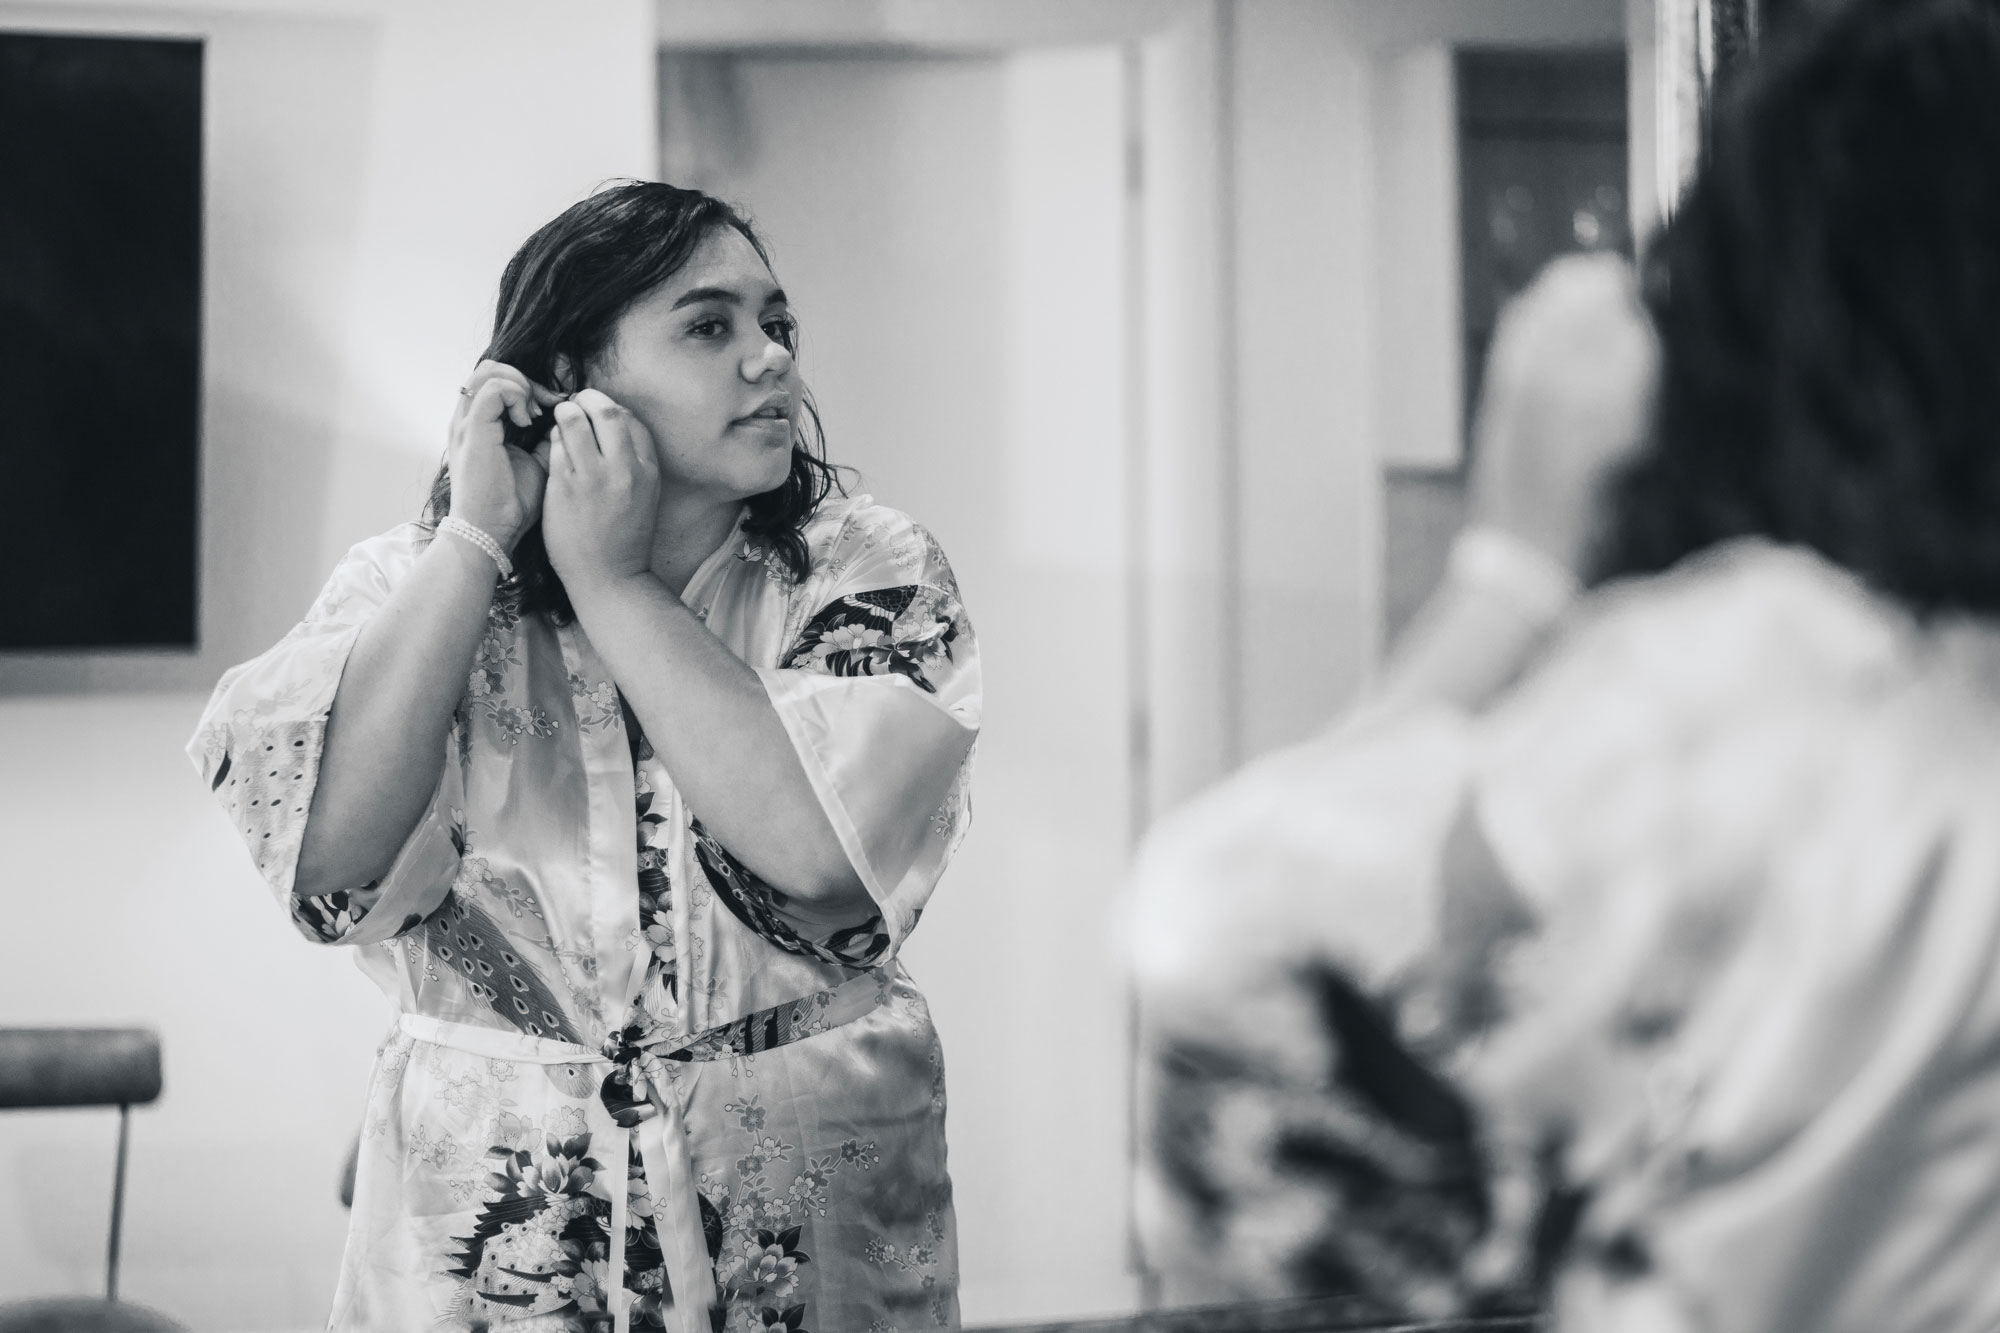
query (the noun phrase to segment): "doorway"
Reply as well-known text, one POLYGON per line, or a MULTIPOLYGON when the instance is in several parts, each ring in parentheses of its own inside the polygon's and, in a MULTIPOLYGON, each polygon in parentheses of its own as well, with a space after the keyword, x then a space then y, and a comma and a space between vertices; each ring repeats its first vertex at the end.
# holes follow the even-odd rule
POLYGON ((1127 1000, 1110 919, 1135 831, 1126 470, 1135 349, 1128 325, 1127 72, 1121 47, 1104 43, 969 55, 869 52, 733 51, 663 57, 663 174, 739 203, 760 231, 801 324, 801 366, 823 415, 831 458, 858 471, 852 487, 928 526, 953 562, 981 647, 987 698, 972 830, 903 957, 931 1004, 946 1054, 965 1319, 975 1324, 1131 1308, 1136 1294, 1125 1256, 1127 1000))

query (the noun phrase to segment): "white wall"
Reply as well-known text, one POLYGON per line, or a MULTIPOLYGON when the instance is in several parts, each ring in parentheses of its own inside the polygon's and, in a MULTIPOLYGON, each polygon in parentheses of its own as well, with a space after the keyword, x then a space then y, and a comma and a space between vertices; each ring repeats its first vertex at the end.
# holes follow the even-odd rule
MULTIPOLYGON (((199 654, 0 660, 0 892, 10 923, 0 950, 0 1020, 12 1024, 150 1023, 164 1033, 165 1094, 134 1116, 121 1290, 207 1331, 321 1327, 345 1225, 336 1186, 385 1008, 345 955, 313 950, 293 934, 179 752, 216 673, 276 637, 302 611, 340 549, 414 512, 441 447, 455 387, 482 345, 500 265, 528 231, 604 177, 652 172, 652 7, 641 0, 593 0, 554 11, 531 0, 239 0, 225 5, 0 5, 0 24, 13 29, 191 34, 206 37, 203 648, 199 654)), ((115 1114, 73 1112, 0 1115, 0 1299, 101 1290, 115 1114)))
POLYGON ((1378 359, 1379 459, 1386 466, 1451 468, 1463 458, 1463 339, 1458 137, 1455 51, 1450 43, 1439 41, 1385 53, 1374 62, 1373 137, 1376 172, 1376 304, 1379 326, 1378 359))
POLYGON ((823 411, 833 458, 861 469, 864 489, 931 527, 953 560, 981 645, 987 691, 973 830, 905 955, 940 1025, 949 1073, 951 1160, 960 1230, 963 1314, 972 1323, 1130 1307, 1134 1291, 1124 1268, 1123 992, 1110 943, 1109 912, 1128 844, 1121 456, 1124 441, 1119 67, 1115 50, 1097 46, 997 59, 750 58, 700 82, 735 89, 736 110, 706 120, 730 127, 727 151, 689 146, 667 125, 668 154, 716 166, 710 185, 752 213, 803 325, 802 367, 823 411))
POLYGON ((1141 411, 1146 641, 1145 813, 1168 810, 1226 773, 1238 748, 1240 686, 1234 675, 1241 657, 1235 642, 1236 530, 1230 255, 1224 253, 1235 206, 1226 188, 1224 54, 1215 5, 1205 4, 1141 44, 1139 119, 1143 142, 1141 214, 1140 338, 1145 390, 1141 411))
POLYGON ((1375 482, 1373 307, 1371 299, 1373 163, 1369 140, 1370 88, 1365 52, 1346 31, 1346 6, 1314 0, 1257 0, 1236 7, 1238 358, 1241 722, 1237 753, 1243 758, 1298 739, 1324 723, 1350 697, 1375 659, 1379 563, 1379 499, 1375 482))
POLYGON ((1411 236, 1383 236, 1378 190, 1403 178, 1382 154, 1439 150, 1436 110, 1378 127, 1376 116, 1400 109, 1376 88, 1419 48, 1442 45, 1620 43, 1625 35, 1623 0, 1243 0, 1236 7, 1238 317, 1241 610, 1241 720, 1236 753, 1244 758, 1304 736, 1345 706, 1379 657, 1382 589, 1380 462, 1385 442, 1404 429, 1435 429, 1440 414, 1424 414, 1411 426, 1407 402, 1384 405, 1384 382, 1399 396, 1421 389, 1404 366, 1384 376, 1384 347, 1450 349, 1448 333, 1388 326, 1383 318, 1383 287, 1397 300, 1413 288, 1428 301, 1423 311, 1399 310, 1399 318, 1451 319, 1456 312, 1434 281, 1388 271, 1386 265, 1437 263, 1411 248, 1411 236))

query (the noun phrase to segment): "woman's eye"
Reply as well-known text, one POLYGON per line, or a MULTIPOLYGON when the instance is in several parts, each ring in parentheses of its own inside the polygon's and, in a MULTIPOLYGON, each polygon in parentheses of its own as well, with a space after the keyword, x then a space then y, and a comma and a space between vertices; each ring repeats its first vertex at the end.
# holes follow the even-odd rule
POLYGON ((769 338, 790 352, 797 351, 795 346, 797 327, 796 322, 788 316, 766 320, 763 327, 769 338))
POLYGON ((710 338, 727 334, 727 323, 722 318, 706 317, 696 321, 689 326, 688 333, 698 338, 710 338))

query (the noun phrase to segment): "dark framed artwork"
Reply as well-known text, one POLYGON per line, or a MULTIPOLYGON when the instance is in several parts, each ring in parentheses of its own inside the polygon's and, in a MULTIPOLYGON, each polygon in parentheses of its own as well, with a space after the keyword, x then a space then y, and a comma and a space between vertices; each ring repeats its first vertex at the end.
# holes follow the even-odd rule
POLYGON ((0 562, 9 595, 0 623, 0 650, 48 651, 195 647, 198 639, 202 221, 202 44, 198 41, 0 31, 0 323, 0 463, 9 513, 0 526, 0 562))

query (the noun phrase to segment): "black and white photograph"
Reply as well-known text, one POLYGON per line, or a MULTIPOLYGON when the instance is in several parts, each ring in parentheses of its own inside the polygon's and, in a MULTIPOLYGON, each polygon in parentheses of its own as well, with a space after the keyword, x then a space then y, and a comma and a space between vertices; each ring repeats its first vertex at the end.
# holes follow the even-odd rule
POLYGON ((0 1333, 2000 1333, 2000 0, 0 0, 0 1333))

